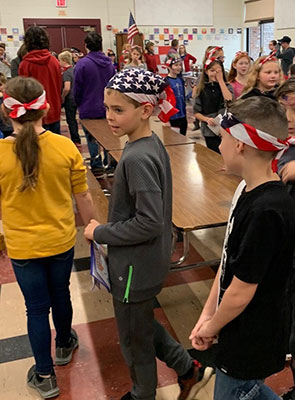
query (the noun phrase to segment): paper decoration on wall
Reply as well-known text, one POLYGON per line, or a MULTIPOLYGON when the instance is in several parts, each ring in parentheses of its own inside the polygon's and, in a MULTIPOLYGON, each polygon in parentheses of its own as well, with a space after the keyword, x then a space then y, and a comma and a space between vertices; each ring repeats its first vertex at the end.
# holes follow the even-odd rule
POLYGON ((202 29, 202 34, 207 34, 207 29, 205 28, 202 29))
POLYGON ((183 43, 186 47, 189 43, 189 41, 188 40, 184 40, 183 43))
POLYGON ((193 40, 193 35, 192 34, 188 34, 188 40, 193 40))
POLYGON ((178 34, 179 33, 179 29, 177 28, 173 28, 173 32, 174 34, 178 34))
POLYGON ((14 39, 13 35, 7 35, 7 41, 13 41, 14 39))
POLYGON ((208 41, 212 41, 212 35, 207 35, 206 38, 208 41))
POLYGON ((164 40, 164 34, 160 34, 159 36, 159 40, 164 40))
POLYGON ((7 28, 0 28, 0 34, 2 34, 6 35, 7 33, 7 28))
POLYGON ((203 36, 202 34, 198 34, 197 36, 197 40, 202 40, 203 36))
POLYGON ((216 29, 215 28, 211 28, 210 31, 211 34, 215 34, 216 33, 216 29))
POLYGON ((233 34, 234 31, 233 28, 228 28, 228 34, 233 34))
POLYGON ((169 40, 164 40, 164 44, 165 46, 169 46, 170 44, 169 40))
POLYGON ((173 40, 174 39, 174 35, 173 34, 169 34, 169 40, 173 40))
POLYGON ((179 34, 178 36, 179 40, 183 40, 184 38, 183 34, 179 34))
POLYGON ((154 40, 154 34, 150 34, 149 36, 149 40, 154 40))
POLYGON ((156 40, 154 41, 157 46, 159 44, 159 40, 156 40))
POLYGON ((220 34, 224 34, 225 33, 225 29, 224 28, 220 28, 219 32, 220 34))
POLYGON ((19 40, 22 41, 24 40, 24 35, 19 35, 19 40))
POLYGON ((229 40, 229 37, 226 33, 223 38, 225 40, 229 40))
POLYGON ((193 28, 192 30, 193 34, 197 34, 198 33, 198 29, 197 28, 193 28))
POLYGON ((15 34, 19 34, 19 29, 17 28, 12 28, 12 33, 15 34))
POLYGON ((242 34, 242 28, 237 28, 237 34, 242 34))
POLYGON ((188 28, 184 28, 183 31, 184 34, 188 34, 188 28))
POLYGON ((158 28, 154 28, 154 34, 159 34, 160 33, 160 29, 158 28))
POLYGON ((215 40, 217 40, 217 41, 221 39, 221 36, 219 35, 215 35, 215 40))
POLYGON ((18 41, 13 41, 13 45, 16 47, 19 47, 20 46, 20 42, 18 41))
POLYGON ((169 28, 164 28, 164 34, 169 34, 169 28))

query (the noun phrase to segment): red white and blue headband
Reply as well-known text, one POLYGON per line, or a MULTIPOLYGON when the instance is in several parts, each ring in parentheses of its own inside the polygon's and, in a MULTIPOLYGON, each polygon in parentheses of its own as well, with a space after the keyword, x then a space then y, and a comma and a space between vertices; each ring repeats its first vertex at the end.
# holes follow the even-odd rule
POLYGON ((272 164, 272 168, 274 172, 277 172, 277 165, 278 161, 282 155, 289 147, 291 143, 290 139, 283 140, 279 139, 248 124, 244 123, 240 121, 230 112, 226 112, 223 116, 221 120, 221 127, 225 130, 232 136, 236 139, 244 143, 249 146, 259 150, 270 152, 277 152, 276 156, 272 164))
POLYGON ((170 67, 176 63, 178 62, 182 62, 182 59, 178 57, 168 56, 165 62, 165 66, 170 67))
POLYGON ((159 107, 158 114, 159 119, 164 122, 168 122, 171 116, 177 113, 179 110, 175 108, 176 100, 173 91, 167 82, 162 77, 151 72, 140 69, 131 68, 123 70, 110 79, 106 87, 112 89, 117 90, 141 104, 150 104, 155 107, 159 107))
POLYGON ((208 51, 206 56, 206 60, 204 64, 205 71, 212 62, 217 60, 218 62, 218 58, 213 56, 216 52, 220 51, 224 48, 217 46, 208 51))
POLYGON ((44 90, 43 93, 37 98, 28 103, 22 103, 19 101, 10 96, 6 93, 4 93, 4 100, 3 102, 4 106, 10 110, 12 110, 9 114, 9 118, 15 119, 20 117, 25 114, 26 114, 27 110, 42 110, 46 109, 47 106, 46 93, 44 90))
POLYGON ((264 65, 266 62, 273 61, 277 61, 277 59, 275 55, 276 55, 277 50, 274 50, 271 54, 261 60, 259 63, 260 66, 264 65))

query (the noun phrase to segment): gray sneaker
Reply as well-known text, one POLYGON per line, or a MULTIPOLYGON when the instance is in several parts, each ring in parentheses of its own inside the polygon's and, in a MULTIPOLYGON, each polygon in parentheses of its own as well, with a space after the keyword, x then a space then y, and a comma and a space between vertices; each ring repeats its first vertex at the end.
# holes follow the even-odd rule
POLYGON ((41 396, 45 399, 47 399, 55 397, 59 395, 59 389, 57 385, 56 377, 54 371, 52 373, 50 377, 48 378, 41 378, 37 373, 35 369, 35 365, 33 365, 28 372, 27 376, 27 380, 28 386, 37 390, 41 396))
POLYGON ((55 364, 58 365, 65 365, 69 363, 72 360, 73 352, 79 345, 79 341, 78 336, 75 330, 71 328, 71 338, 68 347, 57 347, 56 350, 56 355, 55 364))

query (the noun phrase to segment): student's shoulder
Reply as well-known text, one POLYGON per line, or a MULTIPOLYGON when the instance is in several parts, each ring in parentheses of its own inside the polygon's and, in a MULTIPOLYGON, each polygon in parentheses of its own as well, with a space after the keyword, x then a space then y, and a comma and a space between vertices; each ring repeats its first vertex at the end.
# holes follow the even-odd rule
POLYGON ((259 187, 256 193, 253 197, 252 207, 255 213, 269 212, 274 213, 279 213, 284 212, 289 210, 293 215, 295 211, 294 202, 289 193, 286 186, 280 181, 273 181, 262 185, 259 187))
POLYGON ((130 163, 139 165, 152 163, 158 156, 159 152, 166 151, 161 141, 154 132, 150 137, 143 138, 136 141, 132 143, 128 143, 125 148, 123 154, 122 159, 125 163, 130 164, 130 163))

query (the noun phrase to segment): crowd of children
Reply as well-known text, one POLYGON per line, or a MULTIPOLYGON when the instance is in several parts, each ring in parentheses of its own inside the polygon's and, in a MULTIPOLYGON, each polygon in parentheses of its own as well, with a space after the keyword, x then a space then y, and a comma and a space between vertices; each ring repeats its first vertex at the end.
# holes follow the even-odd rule
MULTIPOLYGON (((66 365, 71 361, 73 353, 80 343, 77 334, 71 327, 72 313, 69 286, 76 232, 72 199, 73 195, 85 225, 84 235, 87 240, 108 245, 108 264, 113 302, 123 356, 129 368, 133 385, 129 392, 122 395, 121 400, 155 400, 157 381, 156 356, 177 372, 180 391, 178 400, 191 400, 208 378, 203 368, 154 318, 154 298, 160 292, 170 267, 172 230, 172 177, 169 157, 161 141, 151 130, 149 121, 154 110, 160 106, 159 118, 185 136, 187 129, 185 90, 182 72, 190 70, 196 59, 174 41, 165 63, 168 73, 166 78, 157 75, 153 42, 146 43, 146 52, 139 46, 125 46, 118 64, 112 51, 108 50, 108 58, 102 54, 101 39, 95 32, 86 39, 87 56, 81 61, 82 55, 67 48, 58 55, 63 85, 61 95, 72 140, 53 133, 41 123, 50 111, 47 94, 40 82, 33 78, 20 76, 7 81, 6 75, 0 74, 1 133, 4 137, 0 142, 0 182, 2 218, 7 251, 27 306, 28 333, 35 361, 27 376, 28 385, 38 391, 44 399, 58 396, 59 390, 51 354, 51 335, 48 315, 51 308, 56 332, 55 365, 66 365), (85 166, 78 148, 81 143, 76 120, 78 89, 73 87, 76 72, 80 80, 91 58, 109 73, 99 95, 104 96, 101 119, 105 117, 115 137, 129 136, 122 155, 116 169, 107 224, 95 220, 92 199, 87 187, 85 166), (73 53, 77 55, 77 67, 73 67, 73 53)), ((226 171, 242 178, 232 201, 220 266, 203 311, 190 336, 193 347, 201 352, 215 346, 216 378, 214 400, 280 399, 264 382, 265 377, 284 369, 286 353, 292 354, 291 368, 295 377, 295 265, 294 261, 295 211, 295 92, 294 65, 289 68, 290 79, 285 79, 275 53, 260 57, 253 64, 247 52, 237 52, 226 75, 222 47, 210 46, 205 51, 202 71, 193 93, 195 117, 201 122, 201 132, 209 149, 221 153, 226 171)), ((39 51, 48 58, 48 48, 35 50, 27 46, 26 52, 39 51)), ((283 399, 295 399, 295 392, 293 388, 283 399)), ((28 64, 31 54, 22 56, 28 64)))

